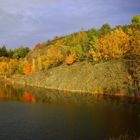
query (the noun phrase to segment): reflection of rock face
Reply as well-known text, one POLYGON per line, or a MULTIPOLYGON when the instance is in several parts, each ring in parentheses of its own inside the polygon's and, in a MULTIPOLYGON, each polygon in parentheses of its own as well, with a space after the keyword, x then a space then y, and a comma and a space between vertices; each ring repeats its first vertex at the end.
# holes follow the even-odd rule
POLYGON ((32 95, 28 92, 24 92, 23 95, 23 100, 26 102, 31 102, 32 100, 32 95))
POLYGON ((7 83, 0 81, 0 97, 1 99, 5 99, 20 100, 21 99, 21 95, 23 91, 22 88, 20 91, 19 88, 17 86, 13 86, 7 83))
MULTIPOLYGON (((125 101, 124 98, 126 97, 102 96, 98 95, 96 96, 89 93, 80 93, 78 94, 74 93, 70 93, 67 89, 67 87, 66 86, 62 92, 61 92, 57 90, 48 90, 45 88, 40 88, 27 86, 19 85, 13 84, 15 85, 11 85, 7 83, 1 83, 0 81, 0 99, 13 100, 17 101, 18 100, 26 102, 37 102, 41 103, 54 104, 58 103, 63 104, 82 104, 80 103, 88 104, 92 104, 92 105, 97 103, 101 104, 101 102, 109 103, 112 107, 112 102, 113 100, 117 101, 121 101, 122 100, 125 105, 125 102, 128 102, 127 97, 125 101)), ((139 99, 134 100, 134 102, 136 102, 140 103, 139 99)), ((129 100, 133 102, 133 100, 132 99, 128 97, 129 100)))

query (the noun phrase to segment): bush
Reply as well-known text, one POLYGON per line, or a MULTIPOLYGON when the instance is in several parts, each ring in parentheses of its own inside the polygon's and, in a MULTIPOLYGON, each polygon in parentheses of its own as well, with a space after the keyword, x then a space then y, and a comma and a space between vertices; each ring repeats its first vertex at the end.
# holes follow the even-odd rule
POLYGON ((67 57, 66 55, 65 62, 66 64, 70 65, 74 63, 74 56, 72 55, 68 55, 67 57))

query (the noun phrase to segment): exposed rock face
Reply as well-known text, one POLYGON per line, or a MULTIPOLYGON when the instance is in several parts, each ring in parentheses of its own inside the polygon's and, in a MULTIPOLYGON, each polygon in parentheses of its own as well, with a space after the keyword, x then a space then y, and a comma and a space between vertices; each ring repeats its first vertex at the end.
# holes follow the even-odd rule
MULTIPOLYGON (((133 92, 134 88, 135 88, 133 84, 134 83, 133 74, 129 72, 130 66, 130 60, 113 60, 111 61, 97 64, 93 65, 91 63, 83 62, 79 62, 69 66, 67 65, 63 65, 49 69, 49 70, 37 72, 30 75, 25 75, 20 77, 16 77, 12 79, 19 84, 25 84, 33 86, 42 87, 53 89, 73 91, 83 92, 98 93, 112 93, 110 94, 117 93, 128 93, 133 92)), ((139 79, 137 79, 137 80, 139 84, 139 79)))

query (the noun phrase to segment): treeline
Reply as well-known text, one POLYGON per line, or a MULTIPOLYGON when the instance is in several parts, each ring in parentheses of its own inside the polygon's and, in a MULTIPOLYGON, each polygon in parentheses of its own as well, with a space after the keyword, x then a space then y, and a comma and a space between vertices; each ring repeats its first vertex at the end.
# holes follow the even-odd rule
POLYGON ((10 50, 12 49, 9 50, 5 47, 7 46, 4 46, 0 47, 0 57, 6 57, 18 59, 23 58, 29 53, 30 49, 27 47, 21 47, 17 48, 10 50))
POLYGON ((7 56, 11 58, 16 58, 20 60, 10 60, 9 63, 3 63, 3 67, 0 63, 1 68, 0 69, 0 73, 3 69, 3 73, 9 74, 9 75, 17 73, 24 73, 26 74, 46 69, 60 65, 64 63, 70 65, 75 62, 82 61, 86 61, 90 62, 94 64, 106 61, 113 59, 118 59, 122 58, 129 59, 135 59, 140 57, 140 15, 136 15, 131 18, 132 23, 128 25, 120 25, 113 28, 107 23, 103 25, 100 29, 93 28, 87 31, 82 29, 78 32, 63 36, 59 37, 55 37, 55 38, 44 43, 37 43, 34 48, 27 57, 25 57, 29 50, 28 48, 21 48, 15 49, 11 51, 9 49, 7 56), (19 59, 24 57, 26 59, 19 59))
POLYGON ((68 35, 60 37, 56 37, 52 40, 45 43, 39 43, 35 46, 34 51, 38 51, 39 53, 41 49, 47 48, 46 54, 44 56, 44 53, 38 55, 38 57, 30 57, 29 61, 32 66, 33 66, 34 70, 35 71, 40 69, 44 69, 59 65, 63 63, 70 64, 71 64, 77 61, 81 61, 85 60, 90 62, 93 63, 98 63, 102 61, 107 61, 112 59, 125 58, 132 58, 140 55, 140 15, 136 15, 131 18, 132 23, 129 25, 120 25, 113 28, 108 24, 107 23, 103 25, 100 29, 93 28, 87 31, 83 29, 81 29, 81 31, 68 35))
POLYGON ((8 50, 5 46, 1 46, 3 47, 0 47, 0 74, 3 75, 10 76, 14 74, 23 74, 24 72, 24 68, 23 70, 24 66, 25 60, 26 55, 30 52, 30 49, 27 47, 21 47, 10 50, 8 50))

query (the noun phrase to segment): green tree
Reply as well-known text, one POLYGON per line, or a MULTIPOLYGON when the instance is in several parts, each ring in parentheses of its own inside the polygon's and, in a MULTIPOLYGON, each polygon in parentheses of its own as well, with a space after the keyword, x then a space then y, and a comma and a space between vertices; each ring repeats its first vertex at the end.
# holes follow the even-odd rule
POLYGON ((21 48, 17 48, 13 50, 13 56, 11 57, 15 58, 20 59, 18 58, 23 58, 29 53, 30 49, 27 47, 19 47, 21 48))
POLYGON ((89 39, 88 46, 89 50, 94 47, 96 40, 97 36, 98 38, 99 33, 97 29, 95 28, 93 28, 89 30, 88 33, 88 41, 89 39))
POLYGON ((0 49, 0 57, 3 56, 8 56, 8 52, 5 46, 2 46, 0 49))
POLYGON ((9 49, 11 50, 8 50, 8 57, 12 58, 13 56, 13 50, 9 49))
POLYGON ((111 30, 111 26, 107 23, 103 24, 101 28, 99 29, 99 33, 102 37, 103 36, 110 33, 112 29, 111 30))
POLYGON ((140 24, 140 14, 132 16, 131 21, 133 24, 140 24))
POLYGON ((87 32, 82 29, 81 30, 81 31, 77 33, 74 33, 72 36, 72 43, 69 49, 70 50, 70 54, 74 55, 76 58, 76 59, 83 60, 85 58, 86 54, 86 51, 87 53, 89 49, 88 46, 88 36, 87 32))

